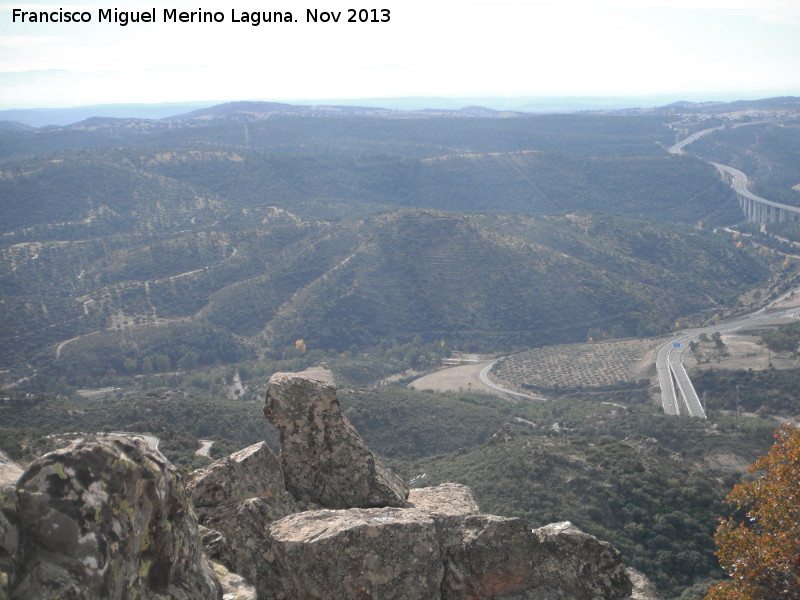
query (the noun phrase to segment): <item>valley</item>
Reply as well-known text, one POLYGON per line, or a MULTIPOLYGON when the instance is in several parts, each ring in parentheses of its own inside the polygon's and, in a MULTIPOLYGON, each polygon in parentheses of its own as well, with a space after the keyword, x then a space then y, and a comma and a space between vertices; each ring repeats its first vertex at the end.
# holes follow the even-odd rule
POLYGON ((23 463, 65 441, 74 431, 129 431, 158 438, 164 454, 186 471, 264 439, 275 447, 277 434, 261 417, 266 383, 275 371, 303 372, 337 385, 344 413, 372 448, 415 487, 454 480, 471 486, 486 510, 543 524, 566 519, 616 546, 672 600, 697 600, 721 573, 713 556, 713 532, 724 496, 768 445, 776 424, 800 415, 797 333, 791 320, 750 322, 735 330, 725 326, 782 298, 781 310, 796 310, 800 224, 787 220, 752 224, 712 161, 746 172, 753 194, 800 207, 795 149, 800 148, 800 100, 767 100, 741 104, 685 103, 649 109, 537 115, 483 110, 396 111, 351 107, 302 107, 270 103, 232 103, 156 119, 92 119, 58 127, 0 127, 0 447, 23 463), (681 360, 707 412, 707 420, 664 414, 654 366, 659 346, 685 345, 681 360), (510 395, 486 385, 490 382, 521 395, 510 395))

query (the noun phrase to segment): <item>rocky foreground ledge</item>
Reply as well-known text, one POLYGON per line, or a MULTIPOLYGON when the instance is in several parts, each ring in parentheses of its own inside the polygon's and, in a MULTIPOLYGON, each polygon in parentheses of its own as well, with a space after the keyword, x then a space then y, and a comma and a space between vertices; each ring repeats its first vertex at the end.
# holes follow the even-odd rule
POLYGON ((533 530, 524 520, 482 514, 469 488, 455 484, 411 490, 370 451, 340 411, 334 387, 298 375, 282 373, 271 377, 264 412, 281 433, 281 452, 278 458, 263 441, 191 474, 187 482, 159 452, 132 438, 86 438, 33 462, 20 477, 11 462, 0 460, 0 502, 0 600, 54 598, 68 599, 207 600, 224 597, 215 573, 230 571, 246 579, 261 600, 489 600, 593 600, 630 598, 632 582, 616 549, 564 522, 533 530))

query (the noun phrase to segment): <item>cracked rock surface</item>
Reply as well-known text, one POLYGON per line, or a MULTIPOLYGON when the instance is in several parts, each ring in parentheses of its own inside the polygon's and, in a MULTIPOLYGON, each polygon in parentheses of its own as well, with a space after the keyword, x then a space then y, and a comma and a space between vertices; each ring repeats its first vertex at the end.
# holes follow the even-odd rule
MULTIPOLYGON (((483 514, 470 488, 452 483, 411 490, 379 461, 340 412, 334 387, 295 374, 279 373, 270 379, 264 412, 280 431, 281 453, 278 458, 264 442, 252 445, 191 474, 187 481, 162 455, 136 436, 117 435, 79 440, 30 464, 24 471, 0 454, 0 600, 55 598, 63 600, 218 600, 223 597, 219 579, 226 581, 226 598, 244 597, 274 600, 608 600, 631 597, 631 580, 616 549, 564 522, 533 530, 525 520, 483 514)), ((653 599, 637 592, 636 599, 653 599)))
POLYGON ((334 386, 293 373, 276 373, 270 378, 263 411, 267 419, 278 429, 280 437, 280 459, 288 491, 297 499, 314 503, 326 508, 404 507, 409 488, 403 480, 385 467, 369 448, 341 411, 334 386))
POLYGON ((17 482, 19 529, 19 564, 12 599, 38 599, 44 598, 86 599, 203 600, 221 598, 221 587, 199 543, 198 525, 179 472, 159 451, 149 448, 142 439, 121 436, 79 439, 64 449, 49 453, 31 463, 17 482))

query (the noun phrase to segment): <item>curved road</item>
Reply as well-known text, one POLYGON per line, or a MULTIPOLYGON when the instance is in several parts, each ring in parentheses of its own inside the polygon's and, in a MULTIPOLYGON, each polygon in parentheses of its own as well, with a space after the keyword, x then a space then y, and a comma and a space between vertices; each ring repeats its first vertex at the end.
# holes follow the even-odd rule
POLYGON ((488 378, 488 374, 497 361, 493 361, 485 366, 479 373, 479 378, 483 384, 499 392, 516 397, 531 400, 546 401, 546 399, 539 396, 535 396, 514 391, 503 387, 495 383, 488 378))
MULTIPOLYGON (((800 318, 800 308, 796 307, 779 312, 767 314, 765 308, 727 323, 699 329, 685 331, 661 346, 656 353, 656 369, 661 392, 662 407, 666 414, 675 415, 684 414, 693 417, 706 418, 706 414, 688 375, 682 364, 682 355, 691 342, 697 340, 703 334, 707 335, 729 333, 745 327, 752 327, 777 318, 800 318)), ((711 163, 720 171, 731 176, 731 186, 740 196, 772 207, 798 211, 797 207, 791 207, 770 201, 755 195, 747 189, 747 178, 744 173, 732 167, 716 163, 711 163)), ((724 127, 720 126, 697 132, 669 148, 671 154, 684 154, 684 147, 704 136, 724 127)))
POLYGON ((727 174, 731 177, 731 186, 740 196, 767 206, 794 213, 800 213, 800 207, 788 205, 773 201, 768 200, 752 193, 747 187, 748 177, 741 171, 729 166, 717 163, 711 163, 719 170, 727 174))
MULTIPOLYGON (((731 186, 738 195, 746 199, 768 206, 778 209, 794 213, 800 213, 800 207, 788 205, 766 199, 752 193, 747 187, 748 179, 746 175, 741 171, 730 166, 712 162, 709 163, 713 165, 720 171, 730 176, 731 186)), ((715 131, 723 129, 725 126, 719 126, 700 131, 673 145, 667 150, 673 154, 685 154, 684 148, 698 139, 715 131)), ((742 127, 750 125, 755 125, 764 123, 760 121, 733 125, 732 127, 742 127)))
POLYGON ((199 440, 201 447, 194 453, 199 456, 210 457, 210 453, 213 442, 212 440, 199 440))
POLYGON ((668 151, 673 154, 684 154, 683 148, 700 138, 712 132, 724 128, 722 126, 706 129, 693 134, 669 148, 668 151))
POLYGON ((768 312, 768 306, 753 313, 739 317, 728 322, 708 327, 684 331, 659 348, 656 355, 656 367, 661 393, 662 406, 665 413, 675 415, 682 414, 702 418, 707 417, 680 359, 690 342, 697 340, 704 334, 709 336, 715 333, 726 334, 742 329, 751 328, 781 319, 800 319, 800 305, 789 308, 768 312))
POLYGON ((96 435, 119 436, 138 438, 145 442, 145 443, 149 449, 158 451, 160 442, 159 438, 148 434, 144 434, 136 432, 109 432, 104 434, 102 433, 96 435))

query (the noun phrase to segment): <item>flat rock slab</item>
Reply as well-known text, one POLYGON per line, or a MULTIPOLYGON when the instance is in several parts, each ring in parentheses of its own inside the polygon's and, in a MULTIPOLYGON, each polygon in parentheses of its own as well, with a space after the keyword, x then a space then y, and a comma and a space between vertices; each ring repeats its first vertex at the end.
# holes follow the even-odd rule
POLYGON ((460 517, 481 512, 471 489, 465 485, 453 483, 443 483, 435 487, 417 488, 411 489, 407 500, 411 506, 433 516, 451 517, 460 517))
POLYGON ((611 546, 579 530, 567 522, 554 524, 532 530, 525 520, 489 515, 476 515, 465 518, 463 525, 463 540, 460 546, 450 547, 442 596, 443 600, 479 600, 497 598, 520 600, 610 599, 628 598, 632 589, 630 580, 622 563, 621 555, 611 546))
POLYGON ((439 598, 443 571, 434 521, 430 516, 413 509, 381 508, 377 509, 321 510, 295 514, 272 524, 270 531, 283 576, 282 587, 286 598, 299 598, 321 600, 366 599, 397 600, 434 600, 439 598))

